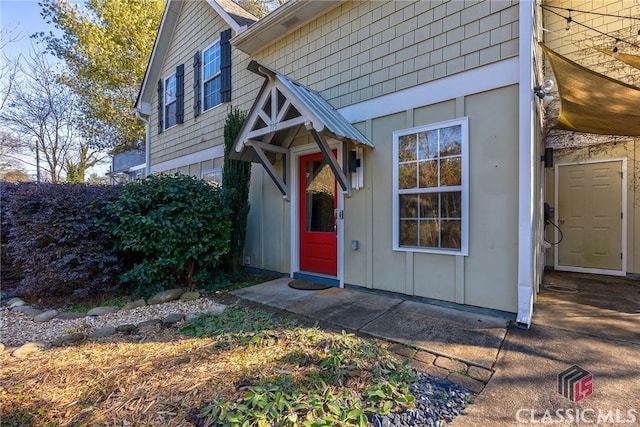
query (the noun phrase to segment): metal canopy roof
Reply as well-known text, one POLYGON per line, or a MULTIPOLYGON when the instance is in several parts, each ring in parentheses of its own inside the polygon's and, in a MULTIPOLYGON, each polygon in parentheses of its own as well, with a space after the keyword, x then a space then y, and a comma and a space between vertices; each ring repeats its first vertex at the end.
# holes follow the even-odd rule
POLYGON ((371 143, 333 107, 316 92, 290 79, 274 70, 255 61, 250 62, 248 69, 265 77, 266 79, 236 140, 230 156, 236 159, 262 163, 284 196, 288 198, 288 186, 286 178, 286 163, 289 156, 289 148, 296 137, 307 136, 312 137, 330 166, 343 190, 348 193, 350 189, 347 175, 333 155, 325 138, 332 138, 345 142, 373 147, 371 143), (285 169, 281 179, 273 168, 276 159, 285 158, 285 169))

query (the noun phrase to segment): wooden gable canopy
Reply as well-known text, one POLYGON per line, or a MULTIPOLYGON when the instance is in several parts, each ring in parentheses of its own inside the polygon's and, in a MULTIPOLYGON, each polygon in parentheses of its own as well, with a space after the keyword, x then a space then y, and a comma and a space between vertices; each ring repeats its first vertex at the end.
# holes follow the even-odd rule
POLYGON ((265 81, 235 142, 231 157, 241 160, 261 163, 284 197, 288 199, 290 192, 287 176, 290 156, 289 149, 294 139, 301 136, 310 135, 319 148, 344 192, 349 196, 351 189, 347 173, 340 166, 327 142, 327 138, 373 147, 369 141, 325 100, 317 93, 273 70, 255 61, 250 62, 248 69, 265 77, 265 81), (278 175, 273 165, 275 161, 282 158, 284 163, 282 176, 278 175))

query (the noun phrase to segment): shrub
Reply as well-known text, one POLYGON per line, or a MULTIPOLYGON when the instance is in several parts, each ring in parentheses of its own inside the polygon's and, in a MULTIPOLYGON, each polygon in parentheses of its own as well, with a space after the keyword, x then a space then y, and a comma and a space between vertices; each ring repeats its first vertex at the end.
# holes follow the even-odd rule
POLYGON ((121 275, 121 281, 132 291, 146 295, 171 287, 202 285, 212 279, 222 256, 229 251, 229 235, 230 231, 229 210, 222 190, 194 177, 177 174, 152 176, 125 186, 119 199, 111 204, 108 209, 110 214, 103 224, 116 238, 118 248, 126 252, 135 260, 132 268, 121 275))
POLYGON ((229 190, 229 202, 232 213, 230 251, 225 257, 225 264, 229 273, 238 273, 242 262, 246 233, 247 219, 250 207, 249 202, 249 194, 251 167, 251 163, 239 160, 231 159, 229 155, 233 148, 234 143, 241 129, 247 114, 236 108, 232 108, 227 116, 224 128, 225 154, 224 159, 224 169, 222 187, 229 190))
POLYGON ((20 270, 21 280, 16 293, 26 296, 51 297, 66 297, 72 301, 84 298, 91 294, 116 291, 119 263, 110 235, 95 223, 95 217, 101 215, 106 202, 117 199, 119 189, 111 186, 91 186, 80 184, 45 184, 23 183, 17 185, 5 194, 3 189, 3 237, 6 241, 6 254, 11 260, 3 260, 20 270))
POLYGON ((0 186, 0 282, 6 284, 8 280, 13 280, 20 279, 20 270, 15 265, 13 258, 9 253, 8 247, 11 224, 8 215, 8 203, 13 197, 14 193, 18 187, 18 184, 2 182, 0 186))

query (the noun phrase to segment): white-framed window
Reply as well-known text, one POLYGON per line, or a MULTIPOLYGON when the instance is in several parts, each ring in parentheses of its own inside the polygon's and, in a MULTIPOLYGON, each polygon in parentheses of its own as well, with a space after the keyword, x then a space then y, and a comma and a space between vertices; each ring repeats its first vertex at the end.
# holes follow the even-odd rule
POLYGON ((218 40, 202 52, 202 79, 203 83, 202 87, 203 93, 203 112, 217 105, 221 104, 222 100, 221 93, 221 51, 220 40, 218 40))
POLYGON ((222 178, 223 172, 222 168, 216 168, 214 169, 202 171, 201 178, 213 185, 218 186, 222 186, 222 178))
POLYGON ((462 255, 468 255, 468 118, 464 118, 393 132, 393 250, 462 255))
POLYGON ((167 129, 177 124, 177 83, 176 74, 174 73, 164 80, 164 129, 167 129))

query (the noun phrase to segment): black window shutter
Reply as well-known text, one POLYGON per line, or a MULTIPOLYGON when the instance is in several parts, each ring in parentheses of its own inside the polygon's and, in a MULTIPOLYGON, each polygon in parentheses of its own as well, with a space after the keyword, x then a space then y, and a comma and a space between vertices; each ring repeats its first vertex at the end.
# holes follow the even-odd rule
POLYGON ((193 86, 194 92, 194 117, 198 117, 201 112, 201 67, 201 52, 197 50, 194 56, 193 62, 194 80, 193 86))
POLYGON ((176 119, 177 123, 184 123, 184 64, 180 64, 180 65, 176 67, 176 119))
POLYGON ((158 94, 158 106, 157 110, 158 116, 158 133, 162 133, 163 129, 163 101, 164 101, 163 97, 164 93, 163 88, 163 82, 161 78, 158 82, 158 86, 157 90, 158 94))
POLYGON ((220 38, 221 60, 221 102, 231 102, 231 47, 230 43, 231 33, 231 28, 221 32, 220 38))

